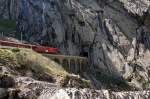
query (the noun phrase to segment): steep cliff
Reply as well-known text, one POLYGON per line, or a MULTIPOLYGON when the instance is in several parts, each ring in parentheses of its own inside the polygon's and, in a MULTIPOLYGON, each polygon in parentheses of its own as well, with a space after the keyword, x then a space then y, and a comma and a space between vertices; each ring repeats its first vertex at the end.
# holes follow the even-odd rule
MULTIPOLYGON (((41 44, 59 48, 62 54, 73 55, 79 55, 83 56, 88 57, 91 64, 91 68, 96 74, 100 73, 104 73, 112 76, 118 78, 122 78, 126 80, 131 85, 141 89, 148 85, 149 85, 150 67, 150 30, 149 31, 150 25, 150 10, 149 12, 150 0, 0 0, 0 17, 11 19, 16 19, 17 25, 17 31, 23 33, 23 39, 27 40, 31 42, 37 42, 41 44)), ((96 78, 98 80, 99 76, 96 78)))

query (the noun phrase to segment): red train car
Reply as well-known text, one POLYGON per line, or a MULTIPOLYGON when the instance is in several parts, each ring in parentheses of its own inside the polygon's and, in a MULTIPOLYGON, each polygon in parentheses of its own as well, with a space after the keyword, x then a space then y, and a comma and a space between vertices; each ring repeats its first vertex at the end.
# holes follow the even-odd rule
POLYGON ((53 48, 49 47, 36 45, 27 44, 12 42, 13 41, 0 40, 0 45, 3 46, 13 47, 22 48, 26 48, 31 49, 37 52, 42 53, 54 54, 58 52, 58 49, 57 48, 53 48))
POLYGON ((41 53, 45 53, 54 54, 58 52, 58 49, 57 48, 53 48, 44 46, 39 46, 33 45, 32 48, 34 51, 41 53))

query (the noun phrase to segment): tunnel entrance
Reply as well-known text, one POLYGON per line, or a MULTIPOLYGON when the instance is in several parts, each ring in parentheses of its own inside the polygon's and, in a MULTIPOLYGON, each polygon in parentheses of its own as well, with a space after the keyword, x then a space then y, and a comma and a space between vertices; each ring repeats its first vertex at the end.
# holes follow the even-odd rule
POLYGON ((89 50, 88 46, 83 46, 85 47, 81 47, 83 48, 80 53, 80 56, 85 57, 87 57, 88 59, 89 55, 89 50))
POLYGON ((88 52, 86 52, 82 51, 80 54, 80 56, 84 57, 88 57, 89 56, 88 52))

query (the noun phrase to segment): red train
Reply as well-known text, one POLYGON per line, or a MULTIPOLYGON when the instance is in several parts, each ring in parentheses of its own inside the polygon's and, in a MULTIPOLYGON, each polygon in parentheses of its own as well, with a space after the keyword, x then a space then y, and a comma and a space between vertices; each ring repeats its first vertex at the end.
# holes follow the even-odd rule
POLYGON ((58 52, 58 49, 57 48, 53 48, 44 46, 34 45, 28 44, 18 43, 11 41, 4 40, 0 40, 0 45, 2 46, 15 47, 22 48, 26 48, 31 49, 37 52, 42 53, 54 54, 58 52))

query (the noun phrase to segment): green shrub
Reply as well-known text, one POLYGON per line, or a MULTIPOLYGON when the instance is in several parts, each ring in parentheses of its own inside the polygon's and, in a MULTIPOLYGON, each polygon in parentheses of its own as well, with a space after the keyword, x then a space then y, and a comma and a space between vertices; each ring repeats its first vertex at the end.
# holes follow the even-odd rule
POLYGON ((16 21, 15 20, 1 19, 0 20, 0 32, 6 32, 15 31, 16 29, 16 21))

